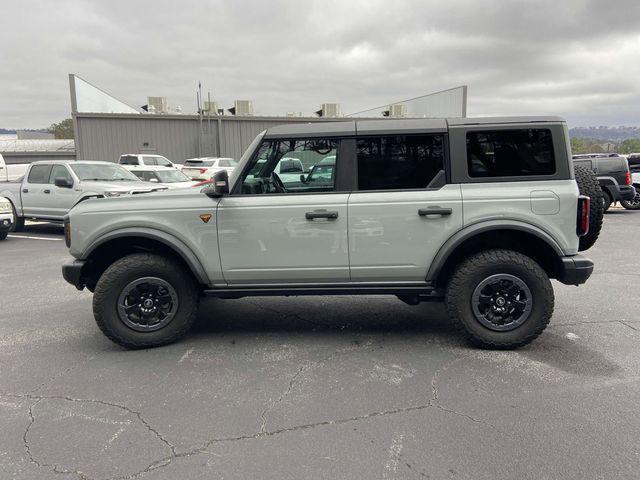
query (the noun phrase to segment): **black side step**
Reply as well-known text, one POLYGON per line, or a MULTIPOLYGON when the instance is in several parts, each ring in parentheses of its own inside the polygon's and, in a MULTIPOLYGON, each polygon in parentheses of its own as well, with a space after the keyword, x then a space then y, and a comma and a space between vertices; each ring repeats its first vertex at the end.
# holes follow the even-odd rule
POLYGON ((415 298, 419 301, 441 301, 445 294, 440 290, 425 286, 399 286, 395 285, 383 286, 324 286, 314 285, 309 286, 267 287, 248 287, 244 288, 234 287, 224 287, 204 290, 204 294, 209 297, 224 298, 240 298, 250 296, 300 296, 323 295, 394 295, 403 298, 415 298))

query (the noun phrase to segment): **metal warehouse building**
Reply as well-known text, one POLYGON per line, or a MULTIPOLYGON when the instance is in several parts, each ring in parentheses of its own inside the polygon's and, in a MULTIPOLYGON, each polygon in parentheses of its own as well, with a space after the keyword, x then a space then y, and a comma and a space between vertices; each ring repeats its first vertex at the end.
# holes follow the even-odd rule
MULTIPOLYGON (((178 113, 167 113, 165 99, 161 97, 149 97, 149 103, 156 102, 157 108, 152 106, 153 113, 145 113, 119 100, 74 74, 69 74, 72 114, 74 122, 76 159, 117 161, 120 155, 128 153, 153 153, 163 155, 179 163, 189 158, 208 156, 224 156, 238 159, 259 132, 274 126, 292 122, 300 123, 350 120, 349 116, 341 116, 338 104, 323 104, 323 110, 333 112, 332 117, 266 116, 254 116, 246 111, 244 115, 220 115, 216 105, 212 114, 191 115, 178 113)), ((353 116, 382 117, 466 117, 467 86, 456 88, 399 102, 353 114, 353 116)))

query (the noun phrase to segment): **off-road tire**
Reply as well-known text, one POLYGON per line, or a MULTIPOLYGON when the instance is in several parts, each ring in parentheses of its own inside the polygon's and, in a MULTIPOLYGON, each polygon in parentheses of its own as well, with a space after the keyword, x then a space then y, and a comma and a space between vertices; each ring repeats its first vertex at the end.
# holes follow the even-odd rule
POLYGON ((640 210, 640 191, 638 187, 634 187, 636 191, 636 193, 634 199, 630 201, 625 200, 620 202, 622 206, 626 209, 631 210, 640 210))
POLYGON ((554 292, 547 274, 534 260, 518 252, 508 250, 494 249, 480 252, 465 260, 457 266, 447 285, 445 297, 446 308, 449 316, 460 331, 472 345, 483 348, 498 349, 512 349, 526 345, 540 335, 549 323, 554 307, 554 292), (532 309, 527 319, 515 329, 507 331, 494 331, 484 326, 475 316, 472 305, 472 295, 477 286, 485 279, 495 274, 507 274, 515 276, 522 280, 530 290, 532 299, 532 309))
POLYGON ((606 213, 612 205, 613 201, 610 194, 605 190, 603 190, 603 201, 602 199, 603 212, 606 213))
POLYGON ((589 230, 587 234, 579 238, 579 251, 584 251, 592 247, 596 242, 599 236, 602 226, 604 210, 603 205, 603 193, 596 176, 590 169, 582 166, 575 166, 574 169, 575 178, 581 195, 585 195, 590 197, 589 230))
POLYGON ((191 273, 178 263, 172 259, 153 254, 140 253, 126 256, 118 260, 108 267, 98 280, 93 297, 93 310, 96 323, 103 333, 115 343, 129 349, 151 348, 173 343, 182 337, 189 331, 195 320, 198 308, 199 296, 197 285, 191 273), (178 307, 174 318, 166 325, 158 330, 146 332, 137 331, 124 324, 118 313, 117 304, 120 293, 131 282, 142 277, 157 277, 169 283, 176 292, 178 299, 178 307))
POLYGON ((16 232, 20 232, 24 230, 24 227, 25 221, 24 217, 20 217, 18 216, 14 205, 12 203, 12 211, 14 218, 14 223, 12 227, 11 226, 11 231, 16 232))

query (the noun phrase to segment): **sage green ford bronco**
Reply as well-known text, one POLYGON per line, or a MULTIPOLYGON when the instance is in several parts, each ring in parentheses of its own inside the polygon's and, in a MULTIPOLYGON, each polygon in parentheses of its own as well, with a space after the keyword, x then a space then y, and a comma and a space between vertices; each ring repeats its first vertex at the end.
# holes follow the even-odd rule
POLYGON ((88 200, 74 206, 65 219, 65 240, 74 259, 63 266, 64 279, 78 288, 94 291, 93 308, 98 327, 113 341, 130 349, 165 345, 183 336, 193 324, 201 296, 231 298, 274 295, 394 295, 404 302, 444 301, 450 318, 474 345, 493 348, 513 348, 529 343, 545 329, 554 311, 554 294, 550 278, 572 286, 584 283, 593 271, 593 262, 577 253, 595 243, 602 218, 602 201, 598 183, 588 171, 574 171, 566 123, 555 116, 518 118, 362 120, 283 125, 259 133, 232 173, 218 172, 210 185, 201 188, 88 200), (295 176, 282 171, 281 159, 297 159, 295 176))

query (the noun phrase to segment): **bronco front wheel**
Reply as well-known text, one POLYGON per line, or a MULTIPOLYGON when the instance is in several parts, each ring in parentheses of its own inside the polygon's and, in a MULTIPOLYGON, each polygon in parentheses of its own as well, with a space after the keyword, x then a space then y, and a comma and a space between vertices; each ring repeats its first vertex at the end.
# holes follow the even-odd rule
POLYGON ((93 299, 94 316, 98 326, 106 336, 116 343, 127 348, 150 348, 172 343, 186 334, 193 324, 197 311, 199 298, 196 284, 191 275, 184 267, 172 259, 152 254, 132 254, 118 260, 108 267, 97 283, 93 299))

